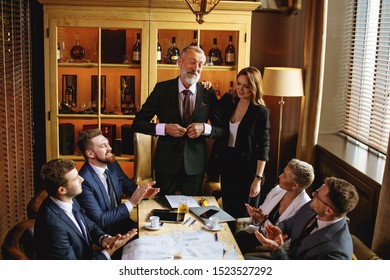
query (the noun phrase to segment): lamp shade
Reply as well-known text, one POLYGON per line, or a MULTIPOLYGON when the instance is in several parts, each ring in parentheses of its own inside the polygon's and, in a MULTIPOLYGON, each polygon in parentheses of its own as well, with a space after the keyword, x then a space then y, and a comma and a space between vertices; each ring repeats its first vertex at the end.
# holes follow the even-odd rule
POLYGON ((263 89, 264 95, 270 96, 289 97, 294 97, 303 96, 304 92, 303 87, 302 73, 302 69, 297 68, 281 67, 265 67, 264 75, 263 80, 263 89))

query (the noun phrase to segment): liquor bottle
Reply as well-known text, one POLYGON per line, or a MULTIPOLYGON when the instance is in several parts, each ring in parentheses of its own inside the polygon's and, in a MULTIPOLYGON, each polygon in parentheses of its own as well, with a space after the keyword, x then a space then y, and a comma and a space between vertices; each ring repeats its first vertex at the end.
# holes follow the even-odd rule
POLYGON ((222 65, 223 61, 221 54, 221 51, 218 49, 217 44, 217 38, 213 38, 213 46, 210 50, 208 55, 211 57, 211 62, 212 60, 213 65, 222 65))
POLYGON ((72 76, 67 76, 66 79, 65 99, 65 103, 66 101, 72 107, 76 105, 75 94, 75 90, 74 81, 72 76))
POLYGON ((176 37, 172 37, 172 44, 170 48, 168 49, 167 54, 165 59, 167 64, 176 64, 180 55, 180 52, 176 45, 176 37))
POLYGON ((235 65, 235 48, 232 42, 232 37, 230 34, 229 38, 229 42, 226 48, 225 55, 225 64, 228 65, 235 65))
MULTIPOLYGON (((199 32, 195 31, 193 33, 193 40, 190 45, 191 46, 198 46, 198 33, 199 32)), ((199 47, 202 49, 203 49, 201 45, 199 43, 199 47)))
POLYGON ((57 53, 56 51, 57 62, 60 63, 61 55, 60 45, 61 44, 57 43, 57 53))
POLYGON ((76 45, 75 45, 71 48, 71 52, 70 52, 72 60, 73 59, 81 60, 84 59, 85 55, 85 49, 80 45, 80 41, 77 35, 76 36, 76 45))
POLYGON ((130 85, 130 81, 125 78, 123 78, 122 81, 122 95, 121 110, 123 114, 129 114, 135 111, 134 96, 134 94, 132 86, 130 85))
POLYGON ((159 38, 157 41, 157 64, 160 64, 162 59, 162 48, 160 43, 159 42, 159 38))
POLYGON ((133 63, 136 64, 140 64, 141 60, 141 48, 140 33, 137 33, 137 39, 135 44, 133 48, 133 63))

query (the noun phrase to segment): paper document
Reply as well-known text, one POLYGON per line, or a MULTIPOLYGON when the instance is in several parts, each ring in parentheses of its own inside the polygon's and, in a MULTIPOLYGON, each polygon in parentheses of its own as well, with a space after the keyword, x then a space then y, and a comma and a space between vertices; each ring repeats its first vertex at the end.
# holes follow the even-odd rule
POLYGON ((159 236, 145 236, 131 242, 124 246, 123 249, 122 260, 148 260, 173 259, 196 260, 205 260, 232 259, 239 257, 235 250, 234 246, 230 246, 220 241, 216 240, 214 234, 200 230, 201 231, 183 232, 176 232, 159 236))

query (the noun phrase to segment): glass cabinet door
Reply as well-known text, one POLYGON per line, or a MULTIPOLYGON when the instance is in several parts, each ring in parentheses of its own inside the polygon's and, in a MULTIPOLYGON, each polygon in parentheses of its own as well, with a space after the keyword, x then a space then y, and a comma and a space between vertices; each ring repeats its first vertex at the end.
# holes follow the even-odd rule
POLYGON ((147 63, 148 49, 142 40, 145 36, 143 26, 127 27, 122 24, 117 27, 98 27, 61 25, 60 22, 56 27, 57 32, 56 51, 56 87, 55 94, 51 94, 51 111, 56 113, 51 115, 52 129, 52 144, 57 149, 52 148, 51 157, 66 157, 76 160, 76 164, 82 164, 83 160, 76 144, 78 134, 84 130, 92 128, 100 128, 109 141, 120 164, 126 166, 133 160, 133 137, 131 127, 132 121, 141 104, 142 91, 147 92, 147 86, 141 84, 143 72, 147 63), (56 106, 52 105, 54 98, 56 106))

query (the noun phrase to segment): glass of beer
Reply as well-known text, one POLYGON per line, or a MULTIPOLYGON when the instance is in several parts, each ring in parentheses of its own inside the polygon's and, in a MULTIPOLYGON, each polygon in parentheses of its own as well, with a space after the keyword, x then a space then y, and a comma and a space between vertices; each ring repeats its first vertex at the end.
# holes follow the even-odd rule
POLYGON ((178 206, 178 212, 183 213, 188 213, 189 211, 189 201, 187 197, 182 197, 179 199, 178 206))

